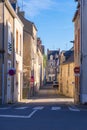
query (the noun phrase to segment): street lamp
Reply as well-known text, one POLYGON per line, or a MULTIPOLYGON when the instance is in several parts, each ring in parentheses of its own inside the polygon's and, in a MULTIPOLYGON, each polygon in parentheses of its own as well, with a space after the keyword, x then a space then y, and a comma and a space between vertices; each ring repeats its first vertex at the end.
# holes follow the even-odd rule
POLYGON ((72 43, 76 42, 73 40, 74 41, 69 41, 72 43))

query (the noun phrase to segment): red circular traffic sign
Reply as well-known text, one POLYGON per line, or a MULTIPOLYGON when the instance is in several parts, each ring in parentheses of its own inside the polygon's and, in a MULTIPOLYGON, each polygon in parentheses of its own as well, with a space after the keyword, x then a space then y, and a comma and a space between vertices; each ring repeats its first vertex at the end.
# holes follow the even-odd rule
POLYGON ((34 76, 31 76, 30 82, 34 82, 34 76))
POLYGON ((8 72, 9 75, 12 76, 16 73, 16 70, 13 68, 11 68, 8 72))
POLYGON ((79 68, 78 66, 74 68, 74 73, 78 74, 79 72, 80 74, 80 66, 79 68))

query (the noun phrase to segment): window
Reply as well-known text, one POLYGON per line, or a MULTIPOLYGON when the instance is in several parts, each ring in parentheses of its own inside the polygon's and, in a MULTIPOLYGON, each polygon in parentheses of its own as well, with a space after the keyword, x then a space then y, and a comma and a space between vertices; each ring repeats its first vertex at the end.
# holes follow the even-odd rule
POLYGON ((11 25, 8 21, 8 52, 10 55, 12 51, 12 47, 11 36, 11 25))
POLYGON ((22 50, 21 45, 21 33, 20 36, 20 56, 21 54, 21 48, 22 50))
POLYGON ((50 60, 53 60, 53 55, 50 55, 50 60))
POLYGON ((7 69, 8 71, 11 67, 11 62, 12 61, 8 60, 7 69))
POLYGON ((79 55, 80 47, 80 29, 78 29, 78 53, 79 55))
POLYGON ((16 31, 16 51, 18 54, 18 31, 16 31))

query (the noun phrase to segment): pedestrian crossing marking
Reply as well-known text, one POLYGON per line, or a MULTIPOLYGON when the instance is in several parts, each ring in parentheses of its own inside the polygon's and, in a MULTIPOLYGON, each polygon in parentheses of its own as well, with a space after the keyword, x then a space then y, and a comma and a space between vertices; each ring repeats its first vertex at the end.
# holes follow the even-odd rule
POLYGON ((22 110, 27 108, 29 107, 18 107, 14 109, 21 109, 22 110))
MULTIPOLYGON (((26 110, 28 108, 35 110, 41 110, 45 108, 44 106, 38 106, 31 108, 28 106, 24 106, 26 107, 1 107, 0 110, 6 110, 11 109, 22 110, 26 110)), ((74 106, 67 106, 67 109, 71 111, 77 111, 77 112, 81 110, 74 106)), ((64 108, 60 106, 52 106, 50 109, 55 111, 60 110, 64 110, 64 108)), ((66 109, 65 108, 65 110, 66 110, 66 109)))
POLYGON ((79 113, 80 110, 76 108, 68 107, 70 111, 78 111, 79 113))
POLYGON ((45 107, 41 106, 36 106, 38 107, 34 107, 33 109, 37 110, 41 110, 45 107))
POLYGON ((52 107, 51 110, 60 110, 62 108, 60 107, 52 107))

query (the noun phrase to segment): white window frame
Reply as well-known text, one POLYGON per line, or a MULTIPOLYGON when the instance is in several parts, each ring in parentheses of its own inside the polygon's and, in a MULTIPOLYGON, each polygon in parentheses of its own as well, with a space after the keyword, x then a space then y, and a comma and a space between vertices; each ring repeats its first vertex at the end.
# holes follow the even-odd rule
POLYGON ((8 21, 8 47, 7 45, 8 49, 8 54, 11 54, 12 50, 12 43, 11 30, 11 25, 8 21))

